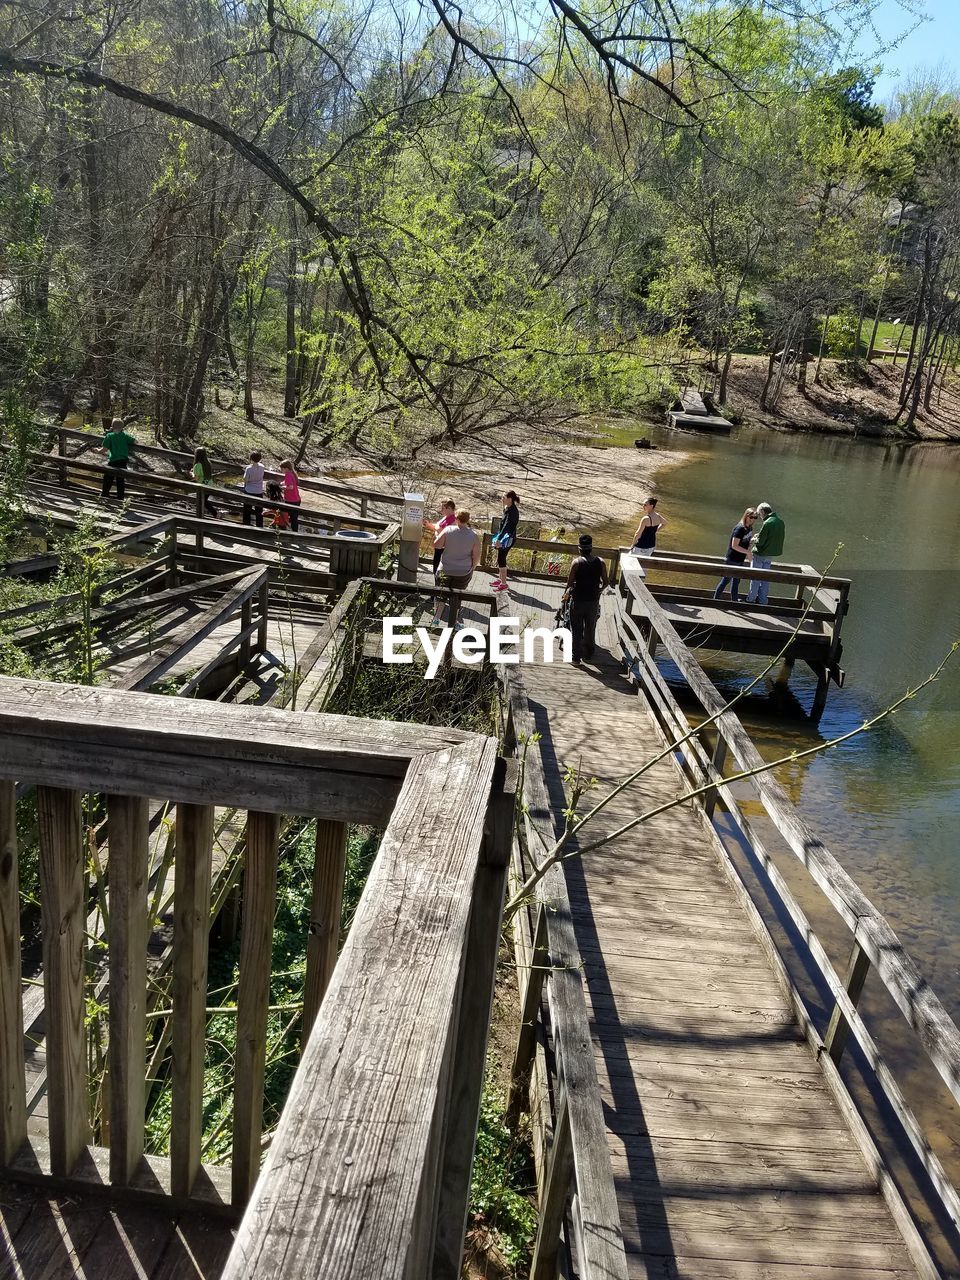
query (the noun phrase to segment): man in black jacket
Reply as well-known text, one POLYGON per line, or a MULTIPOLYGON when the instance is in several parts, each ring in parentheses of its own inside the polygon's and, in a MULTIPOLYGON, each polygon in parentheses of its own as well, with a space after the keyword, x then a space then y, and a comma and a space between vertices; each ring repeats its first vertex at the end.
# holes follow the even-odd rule
POLYGON ((574 666, 580 666, 584 660, 590 661, 594 654, 596 624, 599 616, 601 591, 609 584, 605 563, 593 553, 592 537, 582 534, 578 540, 580 555, 573 561, 569 573, 565 595, 570 601, 570 625, 572 636, 572 660, 574 666))

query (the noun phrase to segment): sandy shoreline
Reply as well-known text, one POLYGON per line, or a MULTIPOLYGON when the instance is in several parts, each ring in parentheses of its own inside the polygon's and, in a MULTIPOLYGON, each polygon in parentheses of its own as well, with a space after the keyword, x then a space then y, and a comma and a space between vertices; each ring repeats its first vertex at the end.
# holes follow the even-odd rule
MULTIPOLYGON (((447 496, 470 510, 476 524, 501 510, 500 495, 509 488, 519 494, 522 518, 545 526, 592 531, 628 524, 639 517, 646 494, 657 493, 664 472, 684 462, 688 455, 680 450, 639 450, 620 447, 603 447, 548 440, 521 445, 475 444, 438 452, 418 466, 387 472, 352 470, 348 473, 359 483, 371 488, 420 492, 426 495, 428 511, 447 496)), ((343 473, 343 468, 334 468, 332 474, 343 473)))

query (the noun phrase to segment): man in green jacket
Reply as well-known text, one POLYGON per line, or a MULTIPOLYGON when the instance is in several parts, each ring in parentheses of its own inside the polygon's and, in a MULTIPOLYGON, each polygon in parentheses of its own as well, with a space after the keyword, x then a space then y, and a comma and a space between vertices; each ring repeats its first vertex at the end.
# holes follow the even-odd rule
MULTIPOLYGON (((783 550, 785 530, 784 522, 769 503, 763 502, 757 505, 757 510, 762 519, 759 532, 755 533, 752 546, 753 553, 751 567, 759 569, 768 569, 772 567, 773 559, 781 555, 783 550)), ((769 589, 769 581, 756 579, 751 582, 747 601, 765 605, 768 599, 769 589)))
POLYGON ((121 500, 125 497, 125 472, 127 468, 131 449, 136 445, 136 439, 124 430, 125 422, 120 418, 113 418, 110 430, 103 436, 103 447, 108 456, 107 465, 109 469, 104 473, 101 494, 104 498, 110 495, 114 482, 116 482, 117 498, 121 500))

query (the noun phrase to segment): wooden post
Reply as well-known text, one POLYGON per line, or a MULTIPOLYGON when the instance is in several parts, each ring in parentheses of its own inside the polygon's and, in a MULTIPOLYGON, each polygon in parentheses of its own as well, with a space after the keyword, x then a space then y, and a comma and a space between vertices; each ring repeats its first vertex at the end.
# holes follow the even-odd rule
POLYGON ((130 1182, 143 1153, 145 1114, 146 1011, 147 991, 146 960, 149 933, 147 896, 149 828, 148 802, 144 797, 110 796, 108 800, 108 824, 110 895, 109 950, 109 1011, 108 1076, 110 1087, 110 1174, 112 1182, 124 1184, 130 1182))
POLYGON ((302 1041, 305 1045, 336 964, 338 952, 346 866, 347 824, 343 822, 317 819, 310 923, 307 948, 302 1041))
POLYGON ((573 1151, 567 1100, 564 1094, 554 1129, 553 1141, 540 1210, 540 1215, 530 1271, 530 1280, 556 1280, 560 1240, 568 1195, 574 1171, 573 1151))
POLYGON ((831 644, 825 664, 828 668, 835 667, 839 664, 842 652, 841 635, 842 621, 848 609, 849 583, 845 583, 839 588, 836 610, 832 626, 831 644))
POLYGON ((469 925, 462 963, 463 971, 452 1064, 447 1092, 438 1184, 436 1189, 432 1280, 460 1280, 488 1038, 493 1006, 503 907, 508 879, 518 770, 516 763, 499 760, 488 810, 483 859, 474 879, 469 925))
MULTIPOLYGON (((870 960, 855 940, 844 979, 844 987, 854 1006, 858 1004, 870 967, 870 960)), ((840 1008, 839 1003, 835 1003, 824 1039, 823 1047, 835 1064, 839 1064, 850 1029, 848 1020, 840 1008)))
POLYGON ((828 667, 822 663, 817 669, 818 680, 811 709, 811 719, 814 724, 818 724, 826 705, 830 677, 828 667))
POLYGON ((26 1136, 25 1082, 21 976, 20 915, 16 829, 16 785, 11 782, 0 782, 0 1162, 8 1165, 26 1136))
MULTIPOLYGON (((240 671, 244 671, 249 667, 251 659, 251 647, 249 635, 245 635, 240 644, 238 652, 238 659, 240 671)), ((247 598, 241 605, 240 620, 241 629, 246 633, 252 622, 252 606, 251 599, 247 598)))
POLYGON ((195 514, 198 521, 202 521, 205 517, 205 497, 203 488, 198 486, 195 491, 195 514))
POLYGON ((257 649, 260 654, 266 654, 268 647, 269 597, 269 584, 265 580, 259 591, 258 598, 258 619, 259 623, 257 635, 257 649))
POLYGON ((280 816, 272 813, 249 812, 247 823, 244 883, 245 891, 241 944, 237 1016, 232 1174, 232 1204, 237 1207, 246 1203, 259 1173, 262 1130, 264 1083, 273 926, 276 909, 277 856, 280 816))
POLYGON ((367 518, 369 502, 367 496, 361 496, 360 501, 360 514, 361 518, 367 518))
MULTIPOLYGON (((62 459, 67 457, 67 434, 62 428, 58 430, 58 456, 62 459)), ((61 462, 58 466, 58 480, 61 487, 66 487, 67 483, 67 468, 65 463, 61 462)))
POLYGON ((169 590, 177 587, 178 581, 177 563, 178 557, 178 540, 176 527, 172 527, 169 532, 167 558, 168 564, 166 578, 166 585, 169 590))
POLYGON ((541 901, 538 907, 531 956, 531 966, 527 977, 521 1002, 520 1027, 510 1075, 510 1085, 506 1115, 507 1123, 512 1127, 518 1122, 521 1114, 528 1104, 530 1076, 535 1056, 542 992, 549 965, 549 956, 546 909, 541 901))
POLYGON ((175 858, 172 1025, 171 1191, 176 1196, 189 1196, 200 1167, 206 1016, 207 975, 212 867, 213 806, 179 803, 177 809, 175 858))
POLYGON ((416 582, 419 570, 419 551, 423 530, 424 505, 425 499, 421 494, 405 493, 401 524, 397 578, 403 582, 416 582))
POLYGON ((86 909, 80 792, 42 786, 37 788, 39 829, 44 991, 46 1012, 47 1097, 51 1171, 55 1176, 69 1176, 88 1139, 86 1076, 84 970, 86 909))
MULTIPOLYGON (((719 735, 711 759, 711 763, 714 769, 722 776, 725 765, 727 753, 727 741, 719 735)), ((718 788, 714 786, 704 794, 703 801, 707 817, 712 819, 718 798, 718 788)))

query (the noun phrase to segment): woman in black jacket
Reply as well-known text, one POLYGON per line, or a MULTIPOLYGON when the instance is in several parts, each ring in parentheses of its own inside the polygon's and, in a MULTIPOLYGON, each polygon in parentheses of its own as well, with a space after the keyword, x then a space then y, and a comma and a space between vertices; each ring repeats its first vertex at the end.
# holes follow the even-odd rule
POLYGON ((502 500, 504 509, 499 528, 493 539, 493 544, 497 550, 497 562, 499 577, 492 585, 493 590, 502 591, 507 589, 507 558, 510 549, 515 542, 520 515, 518 494, 511 490, 504 494, 502 500))

